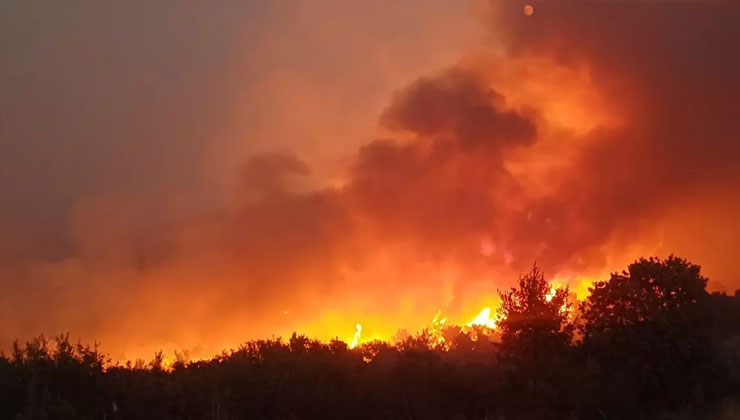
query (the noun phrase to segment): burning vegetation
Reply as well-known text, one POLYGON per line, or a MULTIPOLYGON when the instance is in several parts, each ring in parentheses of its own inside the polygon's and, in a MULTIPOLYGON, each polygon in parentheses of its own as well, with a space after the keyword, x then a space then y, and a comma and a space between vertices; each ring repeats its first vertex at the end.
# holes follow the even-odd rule
POLYGON ((594 282, 590 296, 576 303, 568 289, 551 285, 537 267, 520 277, 516 287, 500 292, 501 304, 497 309, 487 308, 464 326, 449 325, 439 312, 429 327, 414 335, 398 333, 392 342, 373 340, 361 343, 362 326, 358 324, 350 344, 336 339, 324 342, 294 333, 287 341, 280 338, 250 341, 207 360, 191 360, 180 352, 170 359, 159 351, 151 362, 113 363, 96 347, 70 344, 68 334, 51 341, 40 337, 23 346, 15 345, 11 354, 0 357, 0 416, 11 419, 150 419, 347 418, 462 419, 574 419, 653 418, 680 419, 707 418, 730 419, 737 414, 740 389, 740 295, 709 294, 698 266, 672 256, 666 259, 642 259, 604 281, 594 282))
POLYGON ((740 419, 740 294, 710 293, 699 267, 678 257, 639 259, 622 272, 605 274, 643 255, 691 254, 714 279, 710 291, 740 288, 740 266, 736 261, 740 231, 740 121, 738 117, 740 16, 737 1, 543 1, 533 5, 503 0, 476 3, 475 20, 481 24, 481 42, 462 41, 437 60, 448 35, 473 25, 467 20, 450 23, 449 0, 434 7, 418 2, 311 2, 233 2, 167 11, 169 5, 72 2, 0 5, 0 80, 0 215, 0 362, 0 419, 380 419, 740 419), (70 343, 68 334, 51 340, 34 335, 67 330, 86 339, 101 339, 106 349, 70 343))

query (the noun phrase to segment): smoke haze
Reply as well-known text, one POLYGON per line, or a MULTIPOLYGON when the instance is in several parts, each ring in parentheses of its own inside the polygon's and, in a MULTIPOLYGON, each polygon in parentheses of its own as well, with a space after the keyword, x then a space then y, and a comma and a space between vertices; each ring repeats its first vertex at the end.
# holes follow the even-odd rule
POLYGON ((535 14, 526 17, 519 2, 399 4, 288 3, 148 4, 2 4, 2 58, 0 102, 1 261, 0 348, 7 348, 13 339, 67 331, 86 340, 98 339, 114 358, 148 357, 154 349, 189 349, 194 356, 212 354, 246 339, 303 331, 322 338, 350 339, 361 321, 364 339, 390 337, 398 328, 421 329, 439 309, 465 322, 536 261, 548 275, 582 292, 590 281, 643 255, 675 253, 703 265, 712 289, 731 290, 740 286, 734 258, 740 237, 739 141, 740 10, 734 2, 545 2, 535 3, 535 14))

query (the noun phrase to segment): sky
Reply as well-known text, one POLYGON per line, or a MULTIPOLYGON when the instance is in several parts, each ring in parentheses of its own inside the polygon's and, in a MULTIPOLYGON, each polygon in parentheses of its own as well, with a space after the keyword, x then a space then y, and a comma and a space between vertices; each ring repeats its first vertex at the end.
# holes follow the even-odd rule
POLYGON ((12 341, 66 332, 87 342, 97 341, 115 359, 150 358, 155 350, 186 350, 196 357, 211 355, 248 339, 281 336, 297 330, 319 338, 352 339, 356 323, 363 324, 363 340, 392 337, 398 329, 419 330, 439 311, 462 323, 497 301, 497 291, 508 287, 536 261, 548 277, 584 296, 588 285, 642 256, 676 254, 702 266, 711 290, 733 291, 740 287, 738 253, 740 201, 740 81, 740 7, 736 1, 622 2, 575 2, 554 0, 532 2, 533 15, 523 13, 524 2, 408 1, 380 2, 0 2, 0 348, 7 349, 12 341))

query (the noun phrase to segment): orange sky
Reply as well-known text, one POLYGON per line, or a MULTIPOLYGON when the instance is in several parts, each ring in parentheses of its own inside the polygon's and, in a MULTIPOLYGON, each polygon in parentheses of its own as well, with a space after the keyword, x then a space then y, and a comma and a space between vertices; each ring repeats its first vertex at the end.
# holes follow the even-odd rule
POLYGON ((740 12, 734 4, 539 2, 531 16, 523 14, 523 3, 447 2, 417 3, 304 2, 184 4, 5 4, 1 6, 0 131, 0 349, 14 340, 67 331, 87 341, 98 340, 115 359, 147 357, 156 349, 185 349, 204 357, 248 339, 302 331, 316 337, 352 340, 356 323, 362 323, 362 340, 390 337, 399 327, 413 331, 425 327, 440 309, 453 324, 467 322, 536 261, 549 277, 578 290, 640 256, 677 254, 701 265, 714 291, 738 289, 737 240, 740 236, 738 93, 740 12))

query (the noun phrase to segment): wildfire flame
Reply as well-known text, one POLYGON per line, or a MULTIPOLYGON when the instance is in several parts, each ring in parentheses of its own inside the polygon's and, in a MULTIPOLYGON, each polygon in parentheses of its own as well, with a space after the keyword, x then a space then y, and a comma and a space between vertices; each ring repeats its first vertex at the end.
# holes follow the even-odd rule
POLYGON ((475 326, 484 326, 493 330, 496 326, 498 320, 494 317, 491 316, 491 307, 484 307, 481 311, 476 317, 466 325, 470 327, 475 326))
MULTIPOLYGON (((546 302, 551 302, 560 287, 557 283, 552 283, 550 289, 545 297, 546 302)), ((568 303, 567 301, 562 304, 562 305, 558 311, 562 314, 568 312, 568 316, 572 315, 569 312, 568 303)))
MULTIPOLYGON (((499 313, 498 306, 486 306, 480 310, 477 315, 465 324, 457 324, 462 326, 463 331, 471 332, 481 327, 488 331, 483 334, 489 334, 497 330, 505 317, 499 313)), ((448 317, 444 316, 442 310, 438 310, 432 319, 427 331, 431 337, 432 343, 441 347, 445 347, 449 344, 445 336, 445 330, 447 327, 448 317)), ((561 283, 557 281, 553 281, 545 297, 546 302, 550 302, 554 299, 561 287, 561 283)), ((356 348, 359 343, 362 327, 360 324, 356 324, 356 331, 349 347, 356 348)), ((560 308, 560 313, 567 313, 569 317, 572 316, 567 300, 560 308)), ((576 293, 572 293, 570 297, 579 301, 583 298, 576 293)), ((480 334, 479 330, 475 335, 480 334)))
POLYGON ((550 289, 546 295, 544 299, 548 302, 552 301, 552 300, 556 294, 557 290, 555 286, 553 285, 551 285, 550 289))
MULTIPOLYGON (((441 349, 447 349, 452 344, 451 337, 460 332, 468 334, 474 342, 483 336, 489 336, 496 333, 500 328, 501 323, 505 318, 499 311, 500 302, 489 306, 484 307, 472 318, 466 318, 470 321, 460 323, 455 319, 448 316, 441 309, 436 312, 425 331, 430 339, 429 343, 441 349)), ((410 335, 404 330, 397 330, 402 333, 399 339, 383 330, 377 331, 372 321, 368 321, 365 340, 377 339, 384 341, 396 340, 400 342, 410 335)), ((574 302, 581 301, 587 297, 587 293, 580 294, 576 291, 570 294, 568 301, 564 302, 559 310, 561 314, 567 313, 568 317, 575 316, 569 305, 574 302)), ((360 323, 356 323, 354 332, 351 338, 347 337, 345 341, 350 349, 355 349, 360 346, 363 332, 363 327, 360 323)), ((551 283, 545 298, 546 302, 551 302, 561 288, 562 283, 556 280, 551 283)), ((178 358, 165 355, 161 361, 161 369, 166 370, 171 370, 178 358)), ((587 280, 581 280, 581 289, 588 291, 587 286, 592 283, 587 280)), ((340 328, 341 322, 329 326, 329 330, 340 328)), ((128 359, 120 359, 119 364, 125 364, 128 359)), ((200 360, 200 356, 196 356, 193 360, 200 360)), ((372 357, 366 358, 366 362, 370 361, 372 357)), ((282 310, 285 315, 289 310, 282 310)))
POLYGON ((441 309, 435 315, 432 322, 431 326, 429 330, 433 337, 435 337, 437 344, 442 345, 445 341, 443 334, 443 329, 447 321, 447 317, 441 317, 441 309))
POLYGON ((360 337, 361 336, 362 328, 361 324, 357 323, 355 327, 356 327, 356 331, 355 332, 351 343, 349 347, 352 349, 356 347, 359 343, 360 337))

